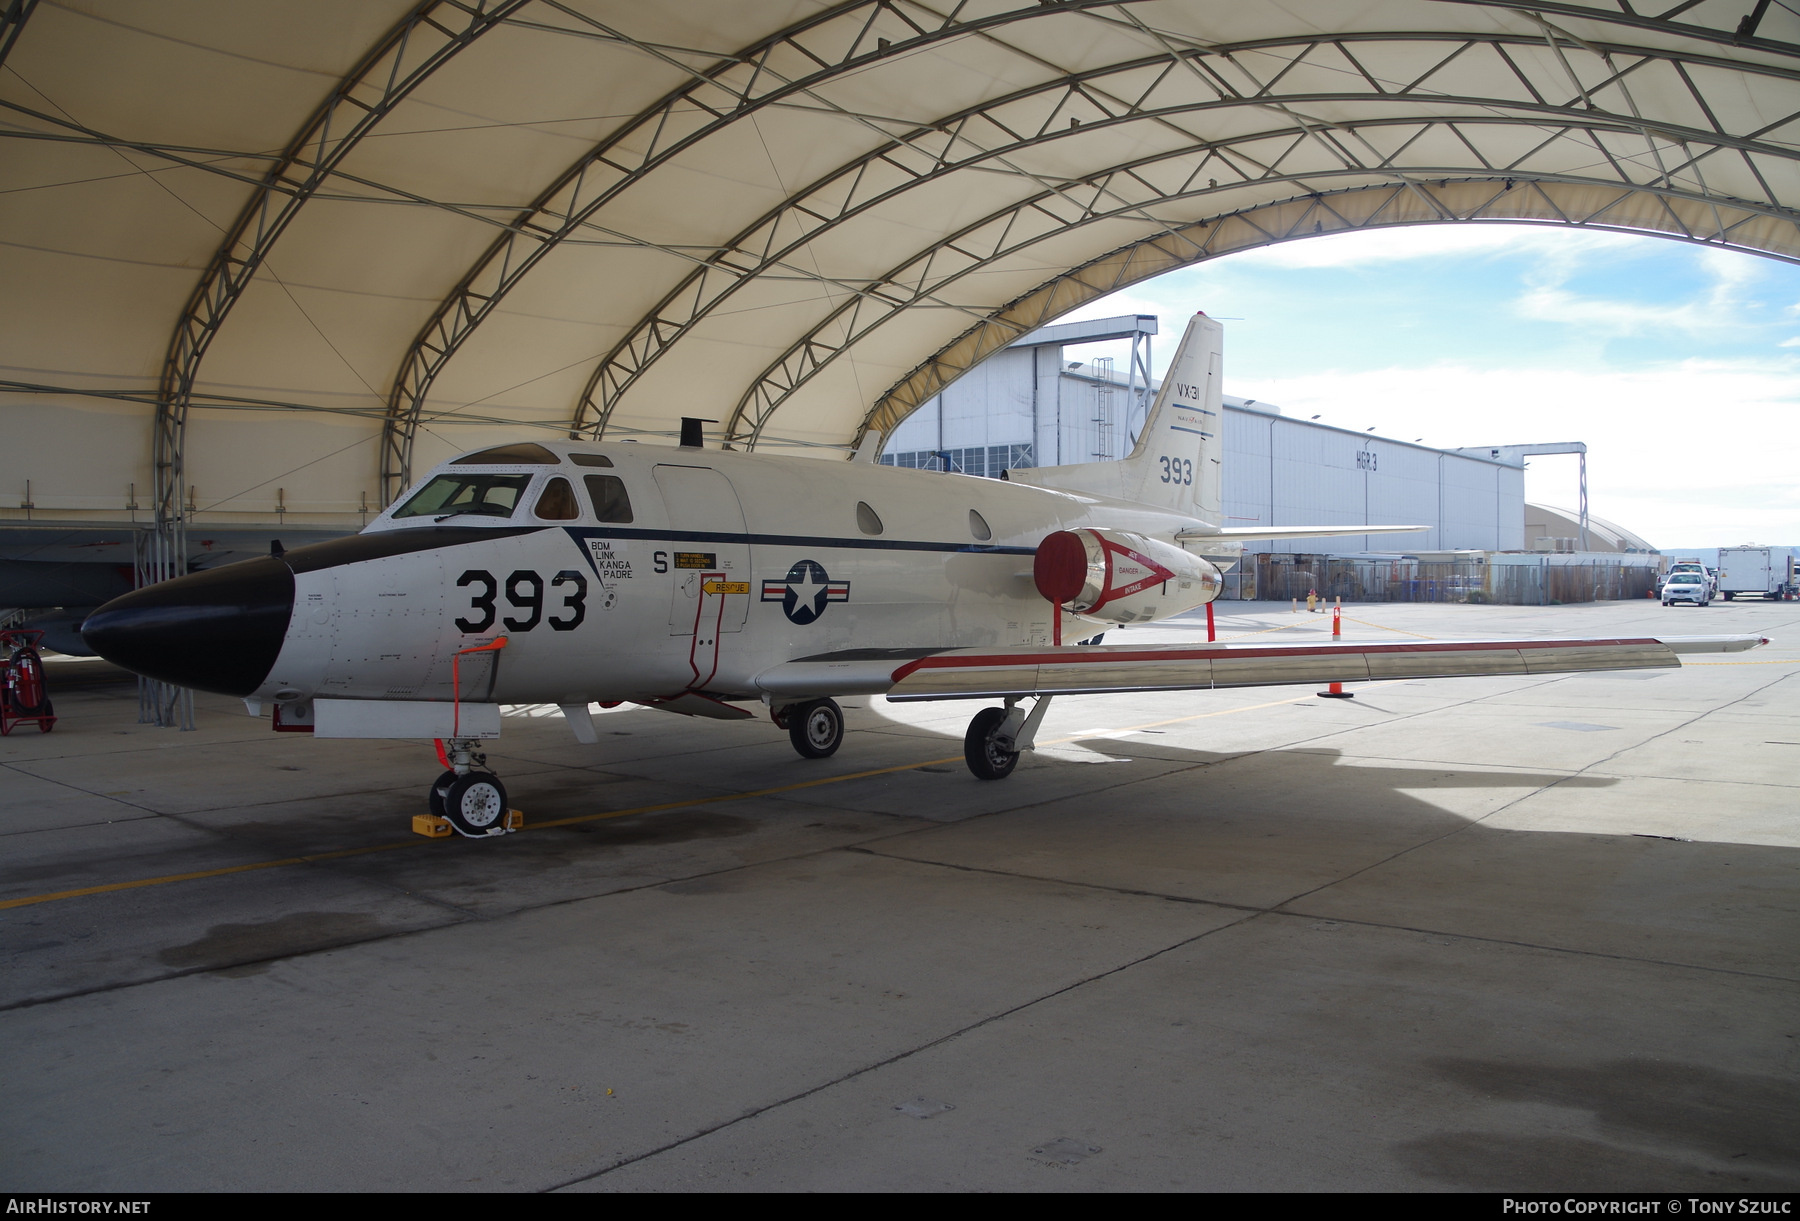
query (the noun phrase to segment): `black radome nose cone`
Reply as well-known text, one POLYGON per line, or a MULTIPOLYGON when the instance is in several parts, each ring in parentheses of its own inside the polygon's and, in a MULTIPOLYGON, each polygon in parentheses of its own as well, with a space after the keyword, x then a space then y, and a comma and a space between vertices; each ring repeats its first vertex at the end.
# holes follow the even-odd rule
POLYGON ((247 696, 262 684, 280 652, 291 618, 294 600, 294 573, 281 559, 266 556, 172 579, 116 598, 90 615, 80 628, 84 641, 102 657, 143 676, 184 687, 234 696, 247 696))

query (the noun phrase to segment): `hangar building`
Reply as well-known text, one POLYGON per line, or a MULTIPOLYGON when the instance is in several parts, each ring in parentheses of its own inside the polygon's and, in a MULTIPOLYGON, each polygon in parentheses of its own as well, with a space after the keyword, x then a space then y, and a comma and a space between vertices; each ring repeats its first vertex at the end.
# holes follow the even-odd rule
MULTIPOLYGON (((1224 429, 1224 525, 1429 524, 1430 532, 1404 536, 1403 551, 1520 550, 1526 546, 1522 464, 1468 451, 1442 450, 1286 416, 1276 406, 1227 395, 1224 429)), ((884 447, 883 463, 993 476, 1008 468, 1121 458, 1130 448, 1156 384, 1147 380, 1149 338, 1158 332, 1155 317, 1128 316, 1044 327, 1026 335, 929 400, 898 427, 884 447), (1065 346, 1122 338, 1133 339, 1132 356, 1123 372, 1105 360, 1088 363, 1065 359, 1065 346)), ((1332 540, 1332 551, 1396 550, 1394 536, 1348 536, 1332 540)), ((1257 552, 1296 553, 1318 550, 1318 543, 1292 540, 1256 545, 1257 552)))

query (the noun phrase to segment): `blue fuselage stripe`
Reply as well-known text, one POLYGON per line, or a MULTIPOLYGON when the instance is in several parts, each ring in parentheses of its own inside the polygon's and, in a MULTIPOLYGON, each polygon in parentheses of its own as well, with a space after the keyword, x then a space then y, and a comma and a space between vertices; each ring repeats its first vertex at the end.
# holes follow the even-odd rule
POLYGON ((754 533, 644 529, 617 527, 562 527, 577 543, 592 538, 633 539, 687 543, 704 542, 761 546, 926 552, 1019 555, 1034 556, 1036 548, 964 543, 754 533))

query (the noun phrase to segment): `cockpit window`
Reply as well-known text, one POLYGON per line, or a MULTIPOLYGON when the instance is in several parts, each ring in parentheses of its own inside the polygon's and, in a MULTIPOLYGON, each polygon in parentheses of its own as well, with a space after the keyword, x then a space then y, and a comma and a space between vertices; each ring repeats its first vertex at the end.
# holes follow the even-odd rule
POLYGON ((521 442, 495 447, 467 455, 454 460, 453 465, 556 465, 560 462, 553 453, 541 445, 535 443, 521 442))
POLYGON ((535 513, 538 518, 546 520, 572 520, 578 517, 580 510, 573 491, 568 481, 560 477, 552 477, 546 484, 536 503, 535 513))
POLYGON ((445 473, 435 477, 392 514, 394 519, 428 516, 439 517, 470 515, 510 518, 532 477, 528 474, 445 473))
POLYGON ((596 519, 599 523, 626 524, 633 522, 633 514, 628 494, 622 480, 615 476, 601 475, 587 475, 584 480, 594 507, 596 519))

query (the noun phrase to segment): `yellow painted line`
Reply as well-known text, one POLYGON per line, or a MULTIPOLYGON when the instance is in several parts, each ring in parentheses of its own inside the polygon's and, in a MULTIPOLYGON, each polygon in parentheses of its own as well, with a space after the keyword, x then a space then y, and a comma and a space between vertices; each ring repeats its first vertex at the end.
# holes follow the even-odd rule
MULTIPOLYGON (((1328 619, 1322 622, 1315 618, 1225 637, 1220 641, 1245 639, 1252 636, 1297 628, 1312 628, 1321 632, 1327 631, 1328 619)), ((1416 637, 1422 639, 1433 640, 1438 638, 1426 635, 1358 619, 1342 615, 1342 621, 1356 623, 1382 630, 1416 637)))
MULTIPOLYGON (((0 900, 0 910, 131 889, 198 880, 273 868, 313 863, 446 842, 464 837, 436 840, 419 837, 385 844, 304 855, 199 871, 139 879, 4 900, 0 900)), ((825 777, 753 791, 692 798, 573 817, 529 823, 524 832, 773 795, 963 761, 960 755, 825 777)), ((1200 719, 1305 702, 1314 697, 1304 696, 1158 721, 1111 732, 1129 733, 1200 719)), ((1092 736, 1083 734, 1049 741, 1043 745, 1056 745, 1085 739, 1092 736)))
POLYGON ((1243 639, 1257 635, 1298 628, 1311 628, 1322 632, 1328 630, 1327 626, 1314 619, 1310 619, 1259 630, 1241 633, 1232 636, 1224 637, 1219 641, 1243 639))
POLYGON ((1344 621, 1356 623, 1386 631, 1407 635, 1422 639, 1430 640, 1437 639, 1431 636, 1395 628, 1346 616, 1341 616, 1344 621))
POLYGON ((329 860, 414 846, 414 841, 400 841, 388 844, 293 857, 200 871, 127 881, 0 901, 0 910, 26 906, 46 902, 128 889, 201 879, 271 868, 329 860))
POLYGON ((529 822, 525 830, 537 830, 648 813, 662 812, 687 807, 748 799, 911 770, 932 765, 963 761, 960 756, 892 766, 837 776, 829 776, 792 784, 739 793, 721 794, 554 820, 529 822))

